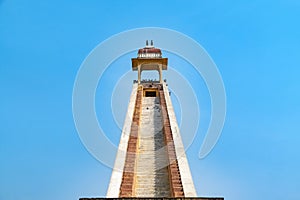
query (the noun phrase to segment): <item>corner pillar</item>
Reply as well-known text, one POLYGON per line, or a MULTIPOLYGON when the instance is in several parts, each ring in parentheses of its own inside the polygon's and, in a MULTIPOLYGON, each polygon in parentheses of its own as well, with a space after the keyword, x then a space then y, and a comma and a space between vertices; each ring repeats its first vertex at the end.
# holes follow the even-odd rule
POLYGON ((162 76, 162 66, 160 63, 159 67, 159 71, 158 69, 159 73, 159 82, 162 83, 163 83, 162 76))
POLYGON ((138 84, 140 84, 141 80, 141 65, 138 65, 138 84))

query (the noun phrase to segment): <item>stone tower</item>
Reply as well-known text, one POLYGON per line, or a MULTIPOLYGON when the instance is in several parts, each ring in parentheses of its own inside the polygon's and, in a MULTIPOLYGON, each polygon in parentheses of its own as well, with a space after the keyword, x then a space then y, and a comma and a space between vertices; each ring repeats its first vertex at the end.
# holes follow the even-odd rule
POLYGON ((117 155, 109 186, 107 193, 106 198, 81 198, 81 200, 112 199, 182 199, 223 200, 223 198, 202 198, 197 196, 182 142, 180 132, 172 105, 167 84, 162 78, 162 70, 167 70, 168 59, 162 57, 162 53, 160 49, 154 47, 151 40, 150 46, 147 40, 145 48, 139 49, 137 58, 132 58, 132 70, 138 71, 138 79, 134 81, 131 95, 121 137, 117 155), (141 73, 146 70, 156 70, 159 74, 159 80, 141 80, 141 73))
POLYGON ((137 58, 132 58, 132 70, 138 71, 138 80, 134 82, 127 115, 124 126, 119 146, 119 152, 118 152, 107 195, 107 197, 186 197, 197 197, 196 193, 181 139, 179 130, 172 105, 167 85, 162 79, 162 70, 167 70, 168 58, 162 58, 161 50, 153 46, 153 42, 149 45, 147 40, 146 47, 139 49, 137 58), (141 80, 141 73, 145 70, 157 70, 159 74, 159 80, 141 80))

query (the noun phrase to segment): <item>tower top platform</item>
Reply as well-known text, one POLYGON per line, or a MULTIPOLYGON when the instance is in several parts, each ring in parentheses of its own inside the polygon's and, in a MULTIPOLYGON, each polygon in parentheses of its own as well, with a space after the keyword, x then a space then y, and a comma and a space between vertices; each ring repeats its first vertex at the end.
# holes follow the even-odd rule
POLYGON ((146 45, 145 47, 138 50, 138 53, 137 58, 132 58, 132 69, 133 71, 137 71, 139 66, 143 69, 141 70, 158 70, 159 66, 158 68, 159 64, 163 70, 167 70, 168 59, 166 58, 162 58, 162 54, 161 49, 157 48, 154 47, 152 39, 149 46, 148 40, 146 40, 146 45))
POLYGON ((138 71, 138 83, 142 82, 141 81, 141 75, 142 71, 147 70, 157 70, 159 73, 159 82, 162 83, 162 70, 167 70, 168 58, 162 58, 162 53, 160 49, 154 47, 153 45, 153 41, 151 40, 150 46, 147 39, 146 43, 146 46, 143 48, 138 50, 138 54, 137 58, 132 58, 132 70, 134 71, 138 71))

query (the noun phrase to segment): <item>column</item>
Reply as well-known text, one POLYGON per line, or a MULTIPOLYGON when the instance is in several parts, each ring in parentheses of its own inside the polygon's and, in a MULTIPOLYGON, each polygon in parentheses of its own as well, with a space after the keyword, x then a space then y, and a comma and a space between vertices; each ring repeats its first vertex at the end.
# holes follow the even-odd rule
POLYGON ((162 66, 160 63, 159 68, 159 82, 162 83, 163 83, 162 76, 162 66))
POLYGON ((140 84, 141 80, 141 65, 138 65, 138 84, 140 84))

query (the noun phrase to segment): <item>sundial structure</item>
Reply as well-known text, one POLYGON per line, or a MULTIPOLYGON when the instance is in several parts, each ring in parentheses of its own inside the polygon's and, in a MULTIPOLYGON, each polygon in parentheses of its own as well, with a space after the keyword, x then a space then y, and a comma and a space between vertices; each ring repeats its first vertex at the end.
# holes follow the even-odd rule
MULTIPOLYGON (((168 58, 163 58, 161 50, 153 46, 152 40, 149 45, 147 40, 146 46, 138 51, 137 58, 132 58, 132 70, 138 72, 138 79, 134 81, 131 94, 126 117, 124 124, 117 154, 107 193, 106 198, 93 198, 96 199, 190 199, 198 199, 223 200, 223 198, 203 198, 197 196, 181 137, 170 97, 167 83, 163 79, 162 74, 162 70, 167 70, 168 58), (159 80, 141 80, 141 73, 146 70, 156 70, 159 74, 159 80)), ((81 200, 90 199, 88 198, 81 198, 81 200)))

